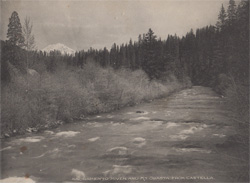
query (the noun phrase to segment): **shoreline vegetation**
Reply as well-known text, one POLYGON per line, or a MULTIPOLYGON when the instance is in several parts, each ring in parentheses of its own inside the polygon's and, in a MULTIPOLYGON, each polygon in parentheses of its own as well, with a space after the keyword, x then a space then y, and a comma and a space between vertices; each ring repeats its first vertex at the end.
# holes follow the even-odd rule
POLYGON ((178 81, 174 75, 169 76, 163 81, 149 80, 148 76, 141 70, 132 71, 127 69, 122 69, 118 71, 111 68, 103 68, 95 62, 90 62, 85 65, 83 69, 77 69, 73 71, 69 70, 61 70, 54 73, 45 73, 41 76, 32 74, 23 75, 17 72, 13 74, 15 79, 2 89, 2 118, 2 125, 1 127, 4 137, 18 135, 30 132, 35 132, 55 127, 63 123, 69 123, 78 120, 84 119, 85 116, 90 115, 109 112, 128 106, 131 106, 158 98, 165 97, 171 93, 192 86, 188 77, 183 83, 178 81))

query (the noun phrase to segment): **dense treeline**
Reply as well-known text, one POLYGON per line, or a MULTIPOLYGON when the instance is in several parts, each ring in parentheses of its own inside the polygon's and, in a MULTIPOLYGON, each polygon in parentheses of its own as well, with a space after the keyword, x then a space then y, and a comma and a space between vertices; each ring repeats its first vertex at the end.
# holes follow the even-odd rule
MULTIPOLYGON (((182 79, 187 74, 191 79, 194 84, 204 85, 216 87, 219 83, 221 74, 224 74, 246 84, 248 83, 248 52, 249 48, 248 41, 248 24, 249 20, 248 12, 249 2, 244 0, 239 3, 237 8, 234 0, 230 0, 227 12, 222 5, 216 26, 211 25, 203 28, 197 29, 195 33, 193 29, 181 38, 175 35, 169 35, 166 40, 157 39, 157 37, 151 29, 145 34, 139 36, 137 41, 130 40, 128 44, 123 44, 119 46, 114 43, 111 49, 96 50, 91 48, 87 51, 82 50, 78 52, 73 56, 65 56, 55 52, 48 54, 40 52, 35 52, 29 53, 30 57, 28 65, 19 66, 22 71, 26 67, 34 69, 41 72, 48 71, 53 72, 59 67, 66 66, 64 67, 77 66, 82 68, 89 58, 91 58, 104 67, 111 67, 115 69, 128 68, 132 70, 141 69, 145 71, 151 79, 162 79, 167 75, 172 74, 176 75, 178 79, 182 79)), ((7 59, 13 64, 20 64, 20 53, 16 52, 16 47, 14 51, 3 43, 2 44, 3 49, 7 51, 7 56, 12 55, 12 59, 7 59), (18 54, 12 54, 13 52, 18 54)), ((1 80, 5 80, 7 76, 3 76, 1 80)), ((8 60, 3 58, 3 62, 8 60)), ((2 72, 4 75, 8 72, 2 72)))
POLYGON ((166 74, 170 72, 181 78, 183 73, 188 74, 191 78, 194 84, 206 85, 215 87, 219 81, 219 76, 222 74, 233 77, 246 85, 248 82, 248 52, 249 48, 248 41, 248 31, 249 17, 248 12, 249 6, 249 2, 244 0, 239 3, 238 8, 233 0, 230 0, 227 13, 222 5, 216 26, 211 25, 203 28, 197 29, 195 33, 193 29, 181 38, 175 35, 169 35, 166 40, 157 39, 153 32, 150 28, 147 34, 139 35, 137 42, 130 40, 128 44, 123 44, 120 46, 114 44, 109 52, 105 47, 103 50, 95 50, 91 49, 87 52, 83 51, 76 53, 76 57, 77 63, 84 63, 86 57, 91 56, 104 67, 111 66, 116 69, 123 68, 129 68, 133 70, 141 68, 148 74, 151 79, 159 79, 166 74))

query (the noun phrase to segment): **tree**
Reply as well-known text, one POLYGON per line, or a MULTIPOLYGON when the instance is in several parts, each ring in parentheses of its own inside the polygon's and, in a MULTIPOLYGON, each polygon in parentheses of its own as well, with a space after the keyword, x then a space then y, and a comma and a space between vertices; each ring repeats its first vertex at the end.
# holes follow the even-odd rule
POLYGON ((28 51, 30 51, 35 48, 35 39, 33 34, 32 33, 33 24, 30 22, 30 18, 28 17, 26 17, 24 23, 23 31, 24 41, 24 45, 23 43, 24 48, 28 51))
POLYGON ((156 35, 155 37, 154 33, 151 28, 150 28, 148 32, 145 36, 144 41, 146 44, 152 45, 152 42, 153 44, 156 40, 156 35))
POLYGON ((249 1, 247 0, 242 0, 239 4, 237 12, 237 21, 235 26, 236 30, 234 35, 235 39, 236 49, 235 53, 238 53, 235 56, 237 60, 237 67, 235 71, 239 80, 243 81, 241 82, 249 83, 249 34, 249 1))
POLYGON ((236 9, 236 5, 234 0, 230 0, 229 3, 228 10, 227 8, 228 20, 228 25, 230 26, 235 22, 237 13, 236 9))
POLYGON ((30 18, 28 17, 26 17, 24 21, 23 33, 24 41, 23 46, 26 50, 27 51, 26 54, 26 67, 28 70, 29 66, 29 60, 30 54, 29 54, 31 50, 33 50, 35 47, 35 42, 34 35, 32 33, 33 24, 30 22, 30 18))
POLYGON ((22 32, 22 28, 18 14, 16 11, 14 11, 9 19, 8 30, 7 34, 8 42, 12 45, 22 46, 24 42, 24 38, 22 32))
POLYGON ((223 3, 219 14, 217 23, 216 24, 217 30, 221 31, 222 30, 223 30, 226 24, 226 20, 227 16, 223 5, 223 3))
POLYGON ((163 61, 160 56, 161 56, 159 52, 160 50, 160 45, 156 38, 152 29, 149 29, 148 33, 144 36, 142 47, 142 54, 143 52, 142 58, 143 56, 142 63, 142 68, 148 75, 150 79, 159 79, 164 71, 165 71, 163 61))

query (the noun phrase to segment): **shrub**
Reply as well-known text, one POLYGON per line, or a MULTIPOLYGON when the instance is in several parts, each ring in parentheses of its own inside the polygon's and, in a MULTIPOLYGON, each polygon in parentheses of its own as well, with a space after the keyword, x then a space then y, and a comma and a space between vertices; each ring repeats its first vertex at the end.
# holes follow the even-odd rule
POLYGON ((243 129, 248 129, 249 115, 249 87, 244 85, 240 84, 240 82, 235 81, 233 77, 231 77, 230 80, 230 82, 228 86, 225 90, 225 93, 228 105, 230 108, 234 113, 239 120, 239 126, 243 129))
POLYGON ((230 80, 228 76, 225 74, 221 74, 219 75, 217 81, 218 79, 216 86, 215 85, 215 90, 217 93, 225 95, 225 92, 227 88, 228 88, 230 84, 230 80))
POLYGON ((29 127, 41 129, 49 127, 54 125, 56 121, 72 122, 74 118, 79 118, 83 115, 94 114, 120 109, 122 107, 135 104, 168 95, 169 93, 190 85, 187 83, 179 83, 175 76, 170 76, 169 79, 160 82, 155 80, 150 81, 147 75, 141 70, 132 71, 127 69, 115 70, 111 68, 103 68, 92 62, 88 62, 83 69, 73 69, 75 70, 63 69, 57 70, 53 73, 44 73, 37 77, 33 77, 26 74, 17 73, 10 83, 6 85, 2 88, 2 132, 13 133, 13 130, 22 133, 29 127))

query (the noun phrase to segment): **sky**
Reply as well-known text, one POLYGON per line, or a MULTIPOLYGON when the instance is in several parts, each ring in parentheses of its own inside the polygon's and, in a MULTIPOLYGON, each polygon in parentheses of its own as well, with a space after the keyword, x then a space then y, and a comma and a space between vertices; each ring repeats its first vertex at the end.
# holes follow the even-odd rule
POLYGON ((97 1, 75 0, 22 0, 2 0, 1 5, 1 26, 0 39, 6 40, 9 19, 13 11, 17 11, 22 24, 26 16, 30 18, 33 23, 33 33, 35 37, 36 45, 37 49, 42 49, 48 45, 52 44, 61 43, 75 50, 86 50, 90 48, 100 49, 106 47, 109 49, 113 43, 120 44, 129 42, 130 38, 135 42, 138 38, 139 34, 147 33, 149 27, 153 30, 158 38, 166 39, 169 34, 174 35, 183 36, 193 28, 193 30, 209 25, 215 25, 222 3, 227 10, 228 0, 132 0, 101 0, 97 1))

